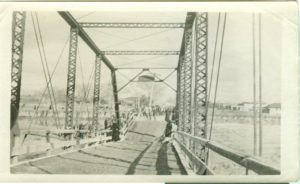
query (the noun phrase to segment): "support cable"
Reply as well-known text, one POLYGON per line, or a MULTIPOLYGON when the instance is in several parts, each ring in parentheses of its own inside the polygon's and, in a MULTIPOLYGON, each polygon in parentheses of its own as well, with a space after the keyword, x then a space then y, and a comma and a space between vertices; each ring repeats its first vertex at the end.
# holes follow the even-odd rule
MULTIPOLYGON (((214 48, 212 68, 210 79, 209 90, 207 98, 207 104, 208 104, 206 108, 206 123, 208 119, 207 113, 208 115, 208 110, 210 98, 212 87, 212 82, 214 71, 215 61, 216 55, 216 51, 219 38, 220 22, 221 13, 219 13, 218 16, 217 30, 216 35, 214 48)), ((211 124, 210 129, 212 129, 212 125, 211 124)))
POLYGON ((259 156, 262 156, 262 143, 263 143, 262 139, 263 135, 262 124, 262 68, 261 46, 261 13, 259 13, 259 156))
POLYGON ((122 45, 135 41, 143 39, 149 37, 165 32, 172 30, 173 29, 167 29, 165 30, 156 32, 149 34, 133 39, 121 42, 105 47, 104 49, 112 48, 118 46, 122 45))
MULTIPOLYGON (((69 43, 69 38, 68 38, 65 43, 63 48, 60 54, 53 70, 49 81, 48 81, 46 86, 44 90, 43 91, 42 95, 40 99, 36 109, 34 113, 31 117, 29 121, 30 122, 28 127, 27 129, 29 132, 32 123, 32 119, 37 115, 37 112, 40 106, 45 95, 48 88, 49 83, 52 79, 59 63, 60 63, 62 56, 66 48, 68 41, 69 43)), ((61 127, 60 123, 59 126, 60 127, 61 127)), ((24 138, 23 143, 25 139, 26 138, 24 138)))
POLYGON ((209 136, 209 140, 211 140, 213 127, 213 123, 214 117, 215 107, 217 95, 219 79, 220 72, 220 68, 222 59, 223 47, 224 37, 225 33, 226 23, 227 13, 225 13, 224 18, 224 20, 222 34, 221 40, 220 53, 218 67, 216 83, 215 88, 214 98, 213 107, 212 116, 210 132, 209 136))
MULTIPOLYGON (((44 57, 45 67, 46 65, 46 70, 48 77, 49 80, 50 78, 50 73, 47 59, 44 45, 41 31, 39 20, 36 12, 35 11, 35 16, 36 18, 38 31, 39 35, 42 48, 42 53, 44 57)), ((53 88, 52 82, 50 80, 50 89, 52 93, 53 97, 51 98, 53 98, 54 106, 52 105, 54 112, 53 110, 54 114, 56 110, 56 114, 57 122, 60 122, 58 115, 58 111, 57 106, 55 95, 53 88)))
POLYGON ((148 61, 151 60, 159 58, 166 57, 165 55, 158 55, 160 56, 155 56, 148 58, 140 59, 130 62, 122 64, 117 66, 117 69, 119 67, 128 65, 133 64, 140 62, 148 61))
POLYGON ((81 73, 82 82, 83 88, 82 86, 83 89, 83 94, 84 92, 83 96, 85 101, 86 91, 86 89, 84 77, 82 64, 80 55, 79 46, 79 44, 77 48, 79 63, 81 65, 79 65, 81 73))
MULTIPOLYGON (((36 27, 34 20, 33 14, 31 13, 32 22, 34 27, 34 31, 37 44, 40 58, 41 60, 43 72, 46 84, 47 83, 48 83, 47 75, 46 72, 46 68, 44 62, 41 46, 39 42, 36 27)), ((48 92, 51 105, 53 107, 53 101, 51 93, 51 90, 48 84, 47 87, 48 92)), ((51 87, 51 82, 49 82, 49 83, 51 87)), ((54 114, 55 112, 54 108, 53 108, 54 114)), ((56 120, 55 123, 57 123, 56 120)), ((57 124, 56 125, 57 127, 57 124)))
POLYGON ((253 124, 254 132, 253 152, 255 156, 257 153, 257 131, 256 114, 256 60, 255 56, 256 50, 255 33, 255 13, 253 13, 252 18, 252 26, 253 30, 252 30, 253 48, 253 82, 253 124))
POLYGON ((75 19, 77 19, 78 20, 88 16, 96 12, 97 11, 92 11, 94 12, 90 12, 81 16, 75 19))

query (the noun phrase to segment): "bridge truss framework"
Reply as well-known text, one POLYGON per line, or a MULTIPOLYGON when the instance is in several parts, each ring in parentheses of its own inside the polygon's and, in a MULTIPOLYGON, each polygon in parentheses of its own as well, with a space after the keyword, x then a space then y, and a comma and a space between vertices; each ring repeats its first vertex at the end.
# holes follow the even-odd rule
MULTIPOLYGON (((207 94, 206 95, 207 87, 207 13, 188 12, 185 23, 142 24, 137 24, 133 23, 127 24, 114 23, 106 24, 98 24, 94 23, 90 24, 82 23, 78 23, 72 15, 68 12, 58 12, 63 19, 70 25, 70 42, 67 86, 65 128, 72 127, 73 123, 75 93, 77 46, 79 36, 86 43, 95 54, 95 75, 94 86, 93 109, 93 124, 97 126, 98 122, 101 71, 101 64, 102 62, 110 69, 111 73, 114 101, 115 114, 118 123, 120 123, 119 106, 116 72, 117 68, 114 67, 105 55, 105 51, 101 51, 85 31, 82 27, 93 28, 99 28, 101 27, 110 28, 184 28, 183 38, 180 51, 106 51, 106 54, 130 54, 135 55, 148 54, 179 55, 178 67, 174 68, 177 72, 176 109, 176 122, 179 126, 179 130, 183 131, 187 133, 205 138, 207 138, 207 124, 206 120, 207 94)), ((14 12, 13 20, 12 71, 12 90, 11 94, 15 97, 12 103, 18 107, 20 98, 21 78, 22 59, 25 25, 25 12, 14 12)), ((199 154, 203 161, 206 161, 205 148, 201 147, 199 154)), ((190 145, 189 141, 182 140, 186 146, 191 149, 195 149, 197 145, 190 145)), ((161 79, 159 82, 165 81, 161 79)))
MULTIPOLYGON (((253 158, 248 155, 239 153, 218 144, 208 139, 207 112, 208 107, 207 86, 207 62, 208 13, 204 12, 188 12, 185 23, 183 24, 145 24, 137 23, 127 24, 111 23, 104 28, 116 28, 121 25, 121 28, 165 28, 166 25, 172 28, 184 28, 183 37, 179 54, 178 66, 175 68, 159 68, 162 69, 174 69, 177 73, 176 106, 175 111, 176 113, 175 120, 180 129, 176 133, 175 139, 186 157, 192 158, 190 163, 194 170, 198 174, 213 174, 212 170, 207 167, 208 149, 213 151, 246 168, 246 175, 250 169, 259 174, 268 175, 280 175, 280 170, 253 158)), ((58 12, 63 19, 67 22, 70 27, 70 41, 68 67, 67 82, 65 129, 73 125, 74 104, 75 96, 76 66, 78 37, 80 37, 90 48, 96 55, 95 64, 94 94, 93 101, 93 126, 98 124, 101 71, 101 66, 102 62, 110 69, 112 82, 115 110, 115 115, 118 123, 120 124, 118 93, 123 87, 118 90, 117 85, 116 71, 119 69, 142 69, 142 72, 158 68, 115 68, 105 55, 105 52, 101 51, 85 31, 82 26, 82 23, 78 23, 69 12, 58 12)), ((26 12, 13 12, 12 31, 12 57, 11 80, 11 107, 15 106, 18 110, 20 101, 22 70, 24 41, 26 12)), ((165 52, 139 51, 130 52, 126 51, 113 51, 117 54, 134 54, 138 55, 145 54, 165 54, 170 55, 169 51, 165 52)), ((49 142, 50 131, 46 131, 47 142, 49 142)), ((160 79, 153 82, 161 82, 165 79, 160 79)), ((46 154, 50 153, 47 147, 46 154)), ((12 159, 18 158, 13 155, 12 159)), ((27 149, 25 154, 29 153, 27 149)), ((171 72, 166 78, 171 75, 171 72)))

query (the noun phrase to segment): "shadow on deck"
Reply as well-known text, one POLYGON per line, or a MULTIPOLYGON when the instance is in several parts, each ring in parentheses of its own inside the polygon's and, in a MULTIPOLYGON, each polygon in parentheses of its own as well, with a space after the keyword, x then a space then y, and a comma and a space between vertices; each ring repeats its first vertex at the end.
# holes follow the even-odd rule
POLYGON ((113 142, 95 147, 55 156, 39 160, 16 166, 11 168, 11 173, 50 174, 109 174, 132 175, 183 175, 187 174, 178 157, 178 156, 170 143, 162 143, 159 138, 163 134, 166 123, 162 121, 138 121, 128 133, 125 140, 118 142, 113 142))

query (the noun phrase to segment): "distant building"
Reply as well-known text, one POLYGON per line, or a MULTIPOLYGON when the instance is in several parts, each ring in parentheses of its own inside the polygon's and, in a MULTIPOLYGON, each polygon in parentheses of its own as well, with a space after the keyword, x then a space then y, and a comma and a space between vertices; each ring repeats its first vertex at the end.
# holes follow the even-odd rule
POLYGON ((273 115, 280 115, 281 113, 281 104, 279 103, 272 103, 274 104, 270 104, 264 108, 264 110, 265 112, 270 114, 273 115))
POLYGON ((243 102, 237 105, 238 106, 240 111, 248 112, 249 111, 253 111, 253 103, 249 102, 243 102))
MULTIPOLYGON (((235 108, 241 111, 247 112, 249 111, 253 111, 254 103, 252 102, 243 102, 239 104, 235 108)), ((263 110, 266 106, 266 104, 264 103, 262 103, 262 112, 263 110)), ((259 103, 257 103, 256 106, 256 110, 260 109, 259 108, 259 103)))

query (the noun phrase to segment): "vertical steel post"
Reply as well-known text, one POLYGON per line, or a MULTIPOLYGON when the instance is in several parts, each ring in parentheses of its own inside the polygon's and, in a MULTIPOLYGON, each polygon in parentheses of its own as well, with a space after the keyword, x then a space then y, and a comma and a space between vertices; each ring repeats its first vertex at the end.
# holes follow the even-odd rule
POLYGON ((195 68, 195 84, 194 95, 195 95, 194 106, 196 127, 197 136, 205 137, 206 139, 207 135, 206 113, 207 101, 207 25, 207 13, 197 13, 195 24, 196 53, 195 68))
POLYGON ((100 94, 100 89, 101 71, 101 64, 102 60, 101 55, 97 55, 95 61, 95 68, 94 85, 93 103, 93 115, 92 126, 94 127, 96 126, 97 128, 99 124, 98 119, 99 110, 100 94))
MULTIPOLYGON (((195 26, 195 39, 196 43, 195 56, 195 80, 194 97, 195 95, 194 102, 194 109, 195 127, 194 132, 195 130, 195 136, 207 138, 207 135, 206 108, 208 108, 207 89, 207 43, 208 31, 207 33, 208 27, 208 13, 204 12, 200 12, 202 13, 197 13, 196 17, 195 26)), ((206 149, 204 146, 200 146, 200 156, 202 160, 206 161, 206 149)))
POLYGON ((68 127, 69 126, 73 127, 73 119, 74 109, 75 91, 76 71, 77 50, 78 38, 78 29, 76 28, 71 28, 70 33, 70 38, 69 55, 67 81, 66 100, 66 107, 65 126, 66 130, 68 127))
POLYGON ((11 105, 14 105, 18 110, 19 108, 20 96, 21 86, 22 68, 23 54, 24 38, 25 28, 26 12, 22 12, 16 11, 14 13, 13 11, 12 32, 12 55, 11 76, 11 105))
POLYGON ((189 19, 189 22, 186 22, 186 26, 187 26, 184 37, 185 37, 185 41, 184 46, 185 44, 184 53, 184 70, 185 74, 184 81, 184 129, 185 132, 190 133, 191 131, 190 127, 192 118, 191 116, 192 114, 192 75, 193 68, 192 53, 192 30, 194 19, 188 17, 192 17, 192 13, 188 13, 187 15, 187 19, 189 19))
POLYGON ((176 96, 176 109, 175 114, 176 112, 175 117, 177 126, 179 126, 179 118, 180 102, 180 87, 181 83, 180 82, 180 67, 178 67, 177 70, 177 81, 176 96))
MULTIPOLYGON (((112 85, 113 89, 114 103, 115 114, 117 123, 120 128, 121 122, 120 123, 119 107, 118 92, 117 86, 116 75, 116 70, 111 70, 112 85)), ((116 133, 119 134, 119 132, 116 133)))
POLYGON ((179 111, 178 109, 179 113, 178 113, 179 115, 179 130, 182 131, 184 130, 183 118, 184 104, 184 76, 185 78, 184 73, 184 65, 183 60, 184 56, 180 56, 179 61, 179 69, 180 67, 179 74, 180 72, 179 90, 176 91, 179 91, 179 111))

